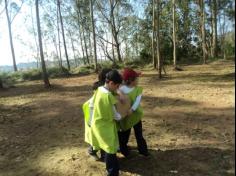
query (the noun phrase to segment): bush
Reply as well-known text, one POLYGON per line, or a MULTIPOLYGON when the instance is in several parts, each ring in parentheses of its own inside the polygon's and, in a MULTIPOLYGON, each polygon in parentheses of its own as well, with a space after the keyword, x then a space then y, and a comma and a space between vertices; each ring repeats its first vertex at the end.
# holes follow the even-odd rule
POLYGON ((77 67, 72 70, 72 73, 75 74, 89 74, 91 72, 91 68, 88 66, 79 66, 81 67, 77 67))
POLYGON ((50 78, 63 77, 69 76, 70 74, 69 70, 64 67, 60 68, 56 67, 50 67, 52 68, 48 68, 47 73, 48 71, 48 75, 50 78))
POLYGON ((145 62, 145 61, 141 59, 133 59, 135 60, 130 60, 126 61, 124 67, 135 68, 142 67, 147 64, 145 62))
POLYGON ((140 61, 141 61, 146 64, 150 63, 151 61, 152 63, 152 55, 150 55, 146 49, 142 49, 140 53, 140 61))
POLYGON ((4 73, 0 73, 0 79, 2 88, 4 86, 2 85, 13 86, 17 81, 21 80, 20 75, 21 74, 10 73, 2 72, 4 73))
POLYGON ((42 72, 40 70, 36 69, 34 69, 30 70, 21 72, 21 76, 22 80, 37 80, 42 79, 42 72))

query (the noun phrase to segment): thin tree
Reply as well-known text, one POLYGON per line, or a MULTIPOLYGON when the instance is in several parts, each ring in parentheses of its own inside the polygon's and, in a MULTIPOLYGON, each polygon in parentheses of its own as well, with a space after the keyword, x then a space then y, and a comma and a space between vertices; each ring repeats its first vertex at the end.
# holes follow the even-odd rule
POLYGON ((157 53, 158 67, 159 79, 163 78, 162 77, 162 64, 160 50, 160 0, 157 0, 156 4, 157 6, 157 26, 156 24, 157 29, 155 30, 157 30, 156 39, 156 49, 157 53))
POLYGON ((155 5, 156 7, 155 2, 155 0, 152 0, 153 5, 152 6, 152 49, 153 65, 154 69, 158 68, 157 67, 156 51, 155 35, 156 29, 156 14, 155 5))
POLYGON ((177 68, 177 64, 176 51, 176 12, 175 8, 176 10, 176 5, 175 0, 172 0, 172 12, 173 22, 172 20, 173 24, 173 35, 172 33, 173 37, 173 64, 175 70, 177 68))
POLYGON ((91 19, 92 27, 93 39, 94 51, 93 49, 94 53, 93 55, 94 59, 95 67, 95 71, 99 70, 98 69, 97 64, 97 56, 96 41, 95 26, 93 11, 93 0, 90 0, 90 5, 91 19))
POLYGON ((43 48, 42 42, 41 29, 40 25, 39 10, 39 0, 35 0, 36 12, 36 14, 37 27, 38 35, 39 47, 40 51, 41 63, 43 75, 44 85, 46 88, 50 87, 50 83, 48 77, 45 63, 44 59, 43 48))
POLYGON ((117 29, 115 21, 114 11, 117 5, 118 1, 110 0, 110 25, 111 25, 113 38, 116 45, 116 47, 118 59, 121 62, 122 61, 120 49, 120 44, 118 38, 118 33, 119 29, 117 29))
POLYGON ((216 0, 212 0, 212 5, 211 3, 212 11, 212 49, 213 57, 217 57, 217 53, 218 55, 217 50, 217 2, 216 0))
POLYGON ((78 66, 76 58, 75 53, 74 41, 72 37, 71 31, 69 29, 68 32, 70 37, 72 49, 74 58, 75 66, 77 67, 78 66))
POLYGON ((59 8, 57 5, 57 30, 58 44, 59 56, 58 60, 59 58, 59 65, 62 70, 63 64, 62 57, 61 46, 60 31, 60 21, 59 12, 59 8))
POLYGON ((203 64, 206 64, 207 56, 206 41, 206 37, 205 22, 205 5, 203 0, 199 0, 200 13, 201 19, 201 30, 202 46, 203 60, 203 64))
POLYGON ((10 3, 6 0, 5 1, 5 9, 7 20, 8 28, 10 43, 11 51, 12 55, 13 65, 14 71, 17 71, 17 67, 16 62, 15 53, 13 41, 12 32, 12 28, 11 24, 12 24, 14 18, 12 19, 10 19, 10 16, 8 8, 8 3, 10 3))
POLYGON ((79 25, 80 27, 80 31, 82 32, 81 36, 82 34, 81 38, 82 37, 81 39, 84 39, 81 41, 84 41, 84 50, 86 57, 87 64, 90 64, 88 53, 88 49, 86 40, 85 36, 85 32, 84 29, 82 16, 80 7, 78 7, 78 12, 77 10, 79 21, 80 19, 79 24, 81 22, 83 23, 79 25))
POLYGON ((65 39, 65 35, 63 21, 61 11, 61 7, 60 0, 57 0, 58 10, 60 18, 60 21, 62 33, 63 42, 65 53, 67 63, 68 69, 69 71, 70 69, 70 65, 68 56, 66 43, 65 39))
POLYGON ((40 62, 40 57, 39 54, 40 56, 39 49, 39 48, 37 40, 37 33, 35 29, 35 22, 33 16, 33 9, 31 5, 31 19, 33 32, 34 40, 36 48, 37 53, 36 58, 37 64, 37 68, 39 68, 40 62))

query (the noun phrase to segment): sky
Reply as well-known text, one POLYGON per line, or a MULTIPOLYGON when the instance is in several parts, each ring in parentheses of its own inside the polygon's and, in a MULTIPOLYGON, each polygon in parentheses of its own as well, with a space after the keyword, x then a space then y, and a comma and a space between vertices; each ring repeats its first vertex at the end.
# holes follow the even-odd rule
MULTIPOLYGON (((27 30, 27 25, 25 25, 24 20, 25 22, 24 15, 24 14, 29 12, 30 11, 27 7, 23 5, 21 11, 15 18, 12 24, 12 28, 13 40, 15 51, 16 59, 17 63, 24 62, 28 62, 30 57, 30 52, 26 51, 28 50, 25 45, 21 42, 23 38, 24 40, 25 41, 31 41, 32 39, 28 33, 27 30)), ((7 24, 6 15, 5 10, 0 16, 0 51, 1 55, 0 58, 0 65, 12 65, 12 58, 10 46, 9 36, 7 24)), ((3 2, 0 7, 0 12, 2 11, 3 7, 3 2)))

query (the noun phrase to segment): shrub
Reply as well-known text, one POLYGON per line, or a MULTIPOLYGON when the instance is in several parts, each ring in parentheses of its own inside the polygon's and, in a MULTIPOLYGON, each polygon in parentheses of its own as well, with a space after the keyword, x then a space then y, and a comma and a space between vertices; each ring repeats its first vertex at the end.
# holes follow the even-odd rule
POLYGON ((61 68, 57 67, 50 67, 52 68, 48 68, 47 73, 48 71, 48 76, 52 78, 61 77, 65 77, 70 75, 70 74, 69 70, 64 67, 61 68))
POLYGON ((21 72, 22 81, 23 80, 38 80, 42 78, 42 72, 40 70, 36 69, 34 69, 30 70, 21 72))

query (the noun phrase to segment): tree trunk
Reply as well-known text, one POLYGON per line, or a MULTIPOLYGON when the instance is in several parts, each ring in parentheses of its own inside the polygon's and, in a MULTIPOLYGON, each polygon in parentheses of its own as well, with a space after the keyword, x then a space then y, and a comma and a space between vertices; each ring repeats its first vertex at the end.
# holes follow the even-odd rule
MULTIPOLYGON (((88 34, 88 39, 89 40, 88 43, 89 43, 89 47, 88 48, 89 48, 89 59, 90 59, 90 62, 92 64, 95 61, 93 60, 93 56, 92 55, 93 55, 93 48, 92 49, 91 32, 90 32, 90 29, 88 29, 87 35, 88 34)), ((89 27, 88 27, 89 28, 89 27)))
POLYGON ((63 65, 62 56, 61 47, 60 32, 60 27, 59 12, 59 8, 57 5, 57 28, 58 42, 59 57, 59 65, 62 70, 63 65))
POLYGON ((110 17, 111 25, 110 23, 112 30, 112 35, 114 39, 116 46, 117 54, 119 63, 120 62, 122 61, 120 50, 120 46, 119 42, 118 35, 116 27, 114 13, 114 9, 113 5, 114 1, 110 0, 110 9, 111 7, 110 17))
POLYGON ((41 29, 40 25, 39 10, 39 0, 35 0, 36 10, 37 27, 38 34, 38 38, 40 51, 41 61, 43 76, 44 84, 46 88, 50 87, 50 83, 48 77, 45 63, 44 59, 43 48, 42 44, 41 29))
POLYGON ((177 66, 176 49, 176 16, 175 7, 176 9, 175 4, 176 6, 175 1, 176 0, 172 0, 172 11, 173 15, 172 13, 173 17, 173 65, 175 70, 177 66))
POLYGON ((156 52, 155 37, 156 28, 156 24, 155 20, 156 21, 155 9, 156 3, 155 5, 155 0, 151 1, 153 2, 152 13, 153 13, 152 16, 153 14, 152 25, 152 49, 153 65, 154 69, 157 69, 157 65, 156 52))
POLYGON ((226 43, 225 45, 226 41, 225 43, 226 33, 226 27, 225 29, 226 23, 226 18, 225 9, 223 12, 223 17, 222 32, 221 36, 222 38, 222 45, 223 55, 223 59, 226 59, 227 58, 226 51, 226 43))
POLYGON ((76 68, 78 66, 77 61, 75 54, 75 50, 74 43, 72 36, 71 31, 68 31, 69 35, 70 35, 71 43, 73 54, 75 64, 76 68))
POLYGON ((33 10, 31 6, 31 19, 33 31, 34 36, 34 40, 37 52, 36 60, 37 64, 37 69, 39 69, 40 56, 39 52, 39 48, 37 40, 37 36, 35 28, 34 24, 35 26, 33 15, 33 10))
POLYGON ((202 0, 198 0, 200 1, 199 3, 200 7, 201 19, 201 30, 202 40, 202 44, 203 60, 203 64, 206 64, 207 56, 206 42, 206 38, 205 23, 205 10, 204 1, 202 0))
POLYGON ((156 33, 156 50, 157 54, 158 66, 159 79, 163 78, 162 77, 162 64, 160 50, 160 16, 159 18, 160 14, 160 0, 157 0, 156 4, 157 6, 157 18, 156 33))
POLYGON ((212 26, 213 38, 212 42, 213 48, 213 57, 217 57, 217 53, 218 55, 217 50, 217 2, 218 1, 214 0, 211 2, 213 3, 212 6, 213 6, 212 9, 212 26))
POLYGON ((0 89, 3 89, 3 83, 0 77, 0 89))
MULTIPOLYGON (((86 64, 85 56, 83 43, 81 31, 80 32, 79 34, 81 46, 82 51, 82 55, 84 64, 85 66, 86 64)), ((80 27, 79 26, 79 28, 80 28, 80 27)))
POLYGON ((88 49, 86 40, 85 35, 84 28, 81 24, 82 32, 83 39, 84 43, 84 47, 86 48, 84 48, 86 56, 87 62, 87 64, 90 64, 88 53, 88 49))
POLYGON ((7 0, 5 0, 5 9, 7 18, 8 28, 10 43, 11 50, 13 62, 13 65, 14 71, 17 71, 17 67, 16 63, 15 54, 14 48, 12 35, 11 22, 8 9, 8 4, 7 0))
POLYGON ((92 25, 93 39, 94 50, 92 51, 94 51, 93 58, 94 56, 95 69, 96 73, 98 71, 97 62, 97 56, 96 41, 95 26, 93 11, 93 0, 90 0, 90 4, 91 18, 92 25))
MULTIPOLYGON (((90 64, 88 53, 87 42, 86 41, 84 29, 83 24, 80 24, 80 29, 81 27, 80 31, 82 32, 82 36, 84 43, 84 47, 87 63, 88 64, 90 64)), ((79 18, 82 22, 81 12, 79 8, 78 11, 79 18)))
POLYGON ((59 68, 61 68, 60 62, 58 49, 57 46, 56 36, 54 36, 53 39, 54 46, 56 51, 56 55, 58 63, 59 68))
POLYGON ((61 26, 63 41, 64 47, 66 59, 68 68, 69 71, 70 69, 70 65, 68 56, 67 49, 66 45, 65 38, 64 28, 63 21, 61 13, 61 9, 60 0, 57 0, 59 13, 61 26))
MULTIPOLYGON (((115 55, 114 45, 114 41, 113 34, 112 35, 112 55, 114 62, 116 60, 115 55)), ((113 33, 113 32, 112 31, 112 33, 113 33)))

